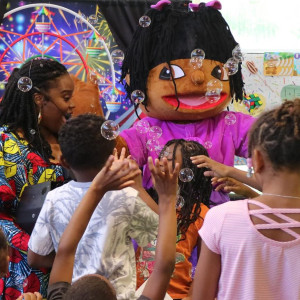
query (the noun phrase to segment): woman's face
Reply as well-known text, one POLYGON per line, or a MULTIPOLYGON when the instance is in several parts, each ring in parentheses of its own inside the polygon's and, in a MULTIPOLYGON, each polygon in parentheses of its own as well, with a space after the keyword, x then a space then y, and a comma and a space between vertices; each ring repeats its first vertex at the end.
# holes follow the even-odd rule
POLYGON ((71 98, 73 93, 74 87, 74 83, 69 74, 65 74, 55 79, 52 83, 52 87, 48 89, 45 95, 47 99, 44 100, 41 108, 41 112, 42 118, 40 124, 46 128, 53 133, 57 133, 61 127, 66 121, 66 115, 72 115, 75 106, 71 98))
POLYGON ((175 121, 182 120, 193 121, 215 116, 223 110, 231 99, 230 92, 229 79, 223 63, 214 60, 204 59, 202 67, 195 70, 190 63, 190 59, 178 59, 171 62, 172 73, 176 84, 177 94, 181 105, 176 109, 178 105, 174 86, 167 63, 163 63, 153 68, 149 73, 147 81, 147 112, 143 104, 140 106, 144 113, 151 117, 163 120, 171 120, 175 121), (208 82, 217 79, 222 83, 222 90, 219 99, 211 103, 205 96, 208 82))

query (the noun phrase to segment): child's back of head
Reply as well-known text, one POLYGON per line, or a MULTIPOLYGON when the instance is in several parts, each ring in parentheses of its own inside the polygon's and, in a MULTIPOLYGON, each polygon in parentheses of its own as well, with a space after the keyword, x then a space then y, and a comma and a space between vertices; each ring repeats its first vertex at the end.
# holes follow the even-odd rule
POLYGON ((112 153, 115 146, 115 140, 108 140, 103 137, 101 133, 101 127, 105 120, 103 117, 90 114, 84 114, 68 120, 61 128, 58 138, 63 157, 71 168, 75 170, 101 169, 108 158, 112 153))
POLYGON ((95 300, 101 299, 102 300, 116 300, 116 293, 110 282, 104 277, 100 275, 87 275, 82 277, 72 284, 65 297, 66 300, 80 300, 84 299, 95 300))

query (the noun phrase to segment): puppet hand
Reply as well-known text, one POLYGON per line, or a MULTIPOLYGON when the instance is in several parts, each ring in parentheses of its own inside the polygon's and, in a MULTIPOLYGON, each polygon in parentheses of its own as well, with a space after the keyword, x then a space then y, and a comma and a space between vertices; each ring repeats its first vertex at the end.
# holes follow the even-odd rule
POLYGON ((112 167, 115 158, 112 154, 108 159, 105 165, 101 170, 96 176, 93 181, 91 186, 96 192, 101 193, 105 193, 110 190, 118 190, 130 186, 134 184, 134 179, 137 175, 141 173, 141 172, 136 165, 129 165, 129 159, 124 159, 116 164, 112 167))
POLYGON ((152 157, 148 157, 148 165, 151 173, 152 181, 160 199, 164 199, 168 198, 175 202, 176 198, 178 183, 179 165, 177 162, 173 171, 168 165, 167 158, 164 157, 162 160, 162 167, 160 164, 159 160, 155 158, 155 163, 153 163, 152 157))
POLYGON ((162 10, 163 7, 167 5, 170 5, 171 3, 171 1, 167 0, 162 0, 158 1, 155 5, 151 5, 151 8, 153 9, 160 10, 158 11, 162 10))
POLYGON ((30 293, 29 291, 28 293, 24 293, 17 298, 16 300, 42 300, 42 295, 38 292, 30 293))

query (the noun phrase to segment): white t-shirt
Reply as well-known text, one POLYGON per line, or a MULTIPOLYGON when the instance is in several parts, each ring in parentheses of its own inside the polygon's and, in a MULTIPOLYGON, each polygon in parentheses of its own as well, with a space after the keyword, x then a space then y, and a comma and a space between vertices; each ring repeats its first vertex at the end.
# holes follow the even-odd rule
MULTIPOLYGON (((119 299, 134 299, 134 295, 136 287, 136 277, 135 254, 131 239, 134 238, 139 245, 144 246, 156 237, 158 225, 158 215, 151 210, 138 196, 138 192, 134 189, 129 187, 119 191, 111 191, 106 193, 95 210, 84 234, 78 245, 76 253, 73 274, 73 282, 83 275, 99 273, 109 279, 115 288, 119 299)), ((85 183, 72 181, 49 192, 47 196, 31 236, 29 243, 29 248, 34 252, 40 255, 47 255, 58 248, 59 241, 74 212, 91 183, 85 183)))
MULTIPOLYGON (((300 298, 300 237, 288 242, 281 242, 270 239, 260 233, 251 220, 248 209, 248 202, 257 203, 257 201, 249 200, 241 200, 226 203, 212 208, 206 215, 203 226, 199 231, 200 236, 210 250, 221 255, 221 274, 219 280, 217 299, 222 300, 299 300, 300 298)), ((280 209, 276 210, 266 207, 268 211, 279 212, 280 209)), ((299 213, 300 210, 294 209, 293 213, 299 213)))

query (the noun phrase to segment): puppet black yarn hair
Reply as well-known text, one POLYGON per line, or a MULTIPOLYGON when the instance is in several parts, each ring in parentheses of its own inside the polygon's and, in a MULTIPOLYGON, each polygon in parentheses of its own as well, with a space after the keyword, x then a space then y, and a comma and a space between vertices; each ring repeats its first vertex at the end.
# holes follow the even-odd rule
MULTIPOLYGON (((232 34, 228 25, 218 10, 212 7, 207 7, 201 4, 198 11, 189 11, 176 3, 173 3, 162 8, 161 10, 153 9, 149 10, 144 14, 151 18, 151 24, 147 27, 138 26, 135 32, 130 45, 126 51, 123 63, 121 81, 125 78, 128 73, 130 75, 129 82, 125 84, 128 99, 134 90, 142 90, 146 96, 147 94, 146 87, 148 75, 151 69, 164 62, 170 64, 170 60, 191 58, 191 52, 195 49, 199 48, 205 50, 205 58, 225 63, 228 59, 232 57, 232 51, 237 44, 232 34)), ((231 96, 236 100, 243 100, 243 84, 241 72, 241 64, 239 64, 239 71, 234 75, 230 76, 230 84, 231 96)), ((142 103, 147 110, 147 96, 142 103)), ((176 84, 173 79, 174 87, 176 91, 176 84)))

